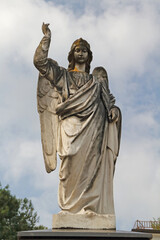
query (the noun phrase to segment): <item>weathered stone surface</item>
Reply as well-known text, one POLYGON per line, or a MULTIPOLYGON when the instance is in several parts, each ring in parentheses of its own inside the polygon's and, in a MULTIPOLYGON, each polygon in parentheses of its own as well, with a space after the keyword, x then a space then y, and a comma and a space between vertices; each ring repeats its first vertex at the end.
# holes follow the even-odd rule
POLYGON ((84 214, 76 214, 64 213, 61 213, 53 215, 53 222, 52 227, 53 229, 57 228, 57 229, 62 228, 66 228, 85 229, 116 229, 116 226, 115 215, 105 215, 92 213, 84 214))
POLYGON ((99 223, 101 227, 106 226, 106 228, 115 228, 115 217, 108 217, 115 215, 114 209, 113 188, 113 180, 116 162, 119 151, 121 131, 121 113, 119 108, 115 106, 115 98, 110 92, 108 84, 108 78, 106 70, 102 67, 95 68, 92 74, 89 74, 92 58, 92 54, 89 43, 81 38, 76 40, 72 45, 68 56, 69 64, 68 69, 62 68, 53 60, 48 58, 48 54, 51 38, 51 33, 48 24, 43 24, 42 28, 44 35, 35 53, 34 59, 34 63, 40 74, 38 82, 38 90, 37 94, 38 106, 38 110, 40 117, 42 143, 46 169, 48 173, 56 169, 57 153, 61 159, 59 192, 59 207, 65 212, 76 215, 76 224, 70 221, 70 215, 63 215, 61 219, 58 214, 55 218, 58 222, 56 226, 60 225, 62 227, 70 226, 74 227, 80 224, 89 228, 95 228, 99 223), (93 212, 92 217, 89 218, 89 212, 93 212), (90 219, 88 224, 86 219, 90 219))

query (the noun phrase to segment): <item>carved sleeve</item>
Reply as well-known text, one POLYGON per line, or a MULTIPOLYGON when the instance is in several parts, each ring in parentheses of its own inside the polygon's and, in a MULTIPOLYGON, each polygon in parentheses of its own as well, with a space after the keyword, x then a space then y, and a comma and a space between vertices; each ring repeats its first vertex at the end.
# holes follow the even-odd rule
POLYGON ((107 109, 109 115, 109 113, 111 108, 114 106, 115 102, 115 97, 111 94, 109 89, 108 87, 108 83, 106 81, 102 81, 101 84, 101 90, 102 88, 101 92, 102 100, 106 109, 107 109))
POLYGON ((35 52, 34 59, 34 63, 35 67, 39 70, 41 76, 45 77, 45 78, 51 82, 51 84, 55 86, 56 87, 61 89, 63 87, 60 85, 63 85, 60 80, 63 74, 64 70, 60 67, 59 67, 57 62, 49 58, 48 57, 48 53, 51 40, 50 37, 44 36, 41 41, 35 52))
POLYGON ((34 64, 35 66, 39 71, 42 75, 46 75, 49 71, 50 70, 49 68, 48 57, 47 59, 48 55, 48 52, 50 44, 51 39, 48 37, 44 36, 41 41, 35 52, 34 59, 34 64))

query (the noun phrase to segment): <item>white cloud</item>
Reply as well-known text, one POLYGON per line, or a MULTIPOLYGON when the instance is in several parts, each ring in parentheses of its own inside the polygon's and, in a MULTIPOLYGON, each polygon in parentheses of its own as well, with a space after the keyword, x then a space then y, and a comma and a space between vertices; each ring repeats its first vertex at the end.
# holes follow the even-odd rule
POLYGON ((31 199, 33 203, 34 206, 36 206, 36 209, 35 209, 38 213, 40 217, 40 221, 39 223, 50 228, 52 228, 52 220, 53 214, 57 213, 58 209, 60 212, 60 208, 58 207, 57 198, 57 194, 56 192, 57 188, 56 189, 55 187, 54 192, 51 187, 49 192, 49 189, 48 189, 44 191, 43 192, 40 196, 36 197, 32 197, 31 199))
POLYGON ((40 0, 30 0, 26 1, 16 0, 1 0, 0 5, 1 35, 0 41, 1 61, 1 77, 0 82, 2 91, 0 104, 1 108, 0 128, 1 136, 1 180, 18 186, 27 177, 29 186, 32 184, 31 197, 41 217, 43 225, 50 223, 48 219, 54 211, 58 211, 56 202, 58 179, 58 171, 49 175, 45 173, 40 142, 40 129, 38 116, 36 108, 36 88, 38 72, 32 64, 33 54, 42 36, 41 29, 42 22, 49 22, 52 33, 52 41, 49 56, 58 61, 60 65, 67 67, 67 56, 72 42, 79 37, 83 37, 90 43, 94 58, 92 65, 92 69, 96 66, 103 65, 108 71, 111 89, 117 100, 117 105, 121 106, 123 117, 123 126, 122 143, 115 176, 115 196, 118 227, 130 230, 134 222, 138 218, 151 219, 158 216, 159 204, 160 167, 159 162, 159 132, 160 128, 159 119, 159 99, 158 94, 160 70, 159 69, 160 59, 158 50, 160 46, 160 32, 159 28, 160 20, 159 12, 160 5, 158 1, 99 1, 100 13, 96 8, 97 3, 93 4, 93 1, 85 1, 84 14, 79 14, 71 8, 55 5, 55 1, 47 2, 40 0))
POLYGON ((121 223, 123 228, 127 229, 131 228, 136 220, 152 220, 153 217, 158 218, 160 209, 158 204, 160 197, 159 187, 160 185, 159 179, 157 177, 160 170, 159 160, 159 156, 157 153, 160 147, 159 140, 155 140, 151 138, 147 139, 140 138, 135 142, 129 141, 124 143, 123 146, 120 157, 118 160, 117 169, 115 177, 115 190, 116 210, 118 217, 118 219, 121 223))
POLYGON ((158 218, 160 209, 159 204, 160 194, 159 190, 160 184, 159 171, 160 173, 159 155, 160 143, 159 138, 159 134, 157 138, 157 133, 160 129, 159 123, 155 120, 154 116, 150 111, 137 114, 132 114, 126 127, 124 122, 122 144, 120 154, 117 163, 117 167, 115 177, 115 194, 116 210, 118 217, 118 227, 126 229, 132 228, 136 220, 153 220, 153 217, 158 218))
POLYGON ((56 169, 56 175, 55 173, 51 174, 46 174, 45 169, 42 153, 42 148, 40 142, 40 141, 29 140, 21 139, 17 139, 16 137, 16 140, 10 141, 8 146, 6 143, 3 148, 7 158, 5 162, 2 161, 1 164, 5 170, 4 175, 4 179, 7 181, 14 181, 16 184, 21 179, 24 177, 28 177, 29 179, 33 179, 33 181, 32 186, 38 189, 48 189, 52 187, 54 187, 58 185, 58 178, 57 173, 58 171, 56 169))

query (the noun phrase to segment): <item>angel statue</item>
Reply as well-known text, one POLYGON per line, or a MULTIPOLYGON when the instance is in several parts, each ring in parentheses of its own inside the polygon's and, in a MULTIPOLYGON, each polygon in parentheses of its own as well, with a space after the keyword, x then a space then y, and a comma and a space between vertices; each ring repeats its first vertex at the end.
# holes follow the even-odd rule
POLYGON ((38 110, 40 118, 42 146, 46 170, 48 173, 56 169, 57 161, 57 153, 60 159, 59 184, 58 202, 61 209, 60 213, 53 215, 53 228, 77 228, 100 229, 115 229, 116 225, 113 196, 113 180, 115 165, 119 150, 121 130, 121 113, 119 108, 115 106, 115 98, 109 91, 107 72, 103 67, 98 67, 94 69, 92 74, 90 74, 90 64, 92 60, 92 54, 89 43, 85 40, 81 38, 73 42, 68 57, 69 64, 67 69, 60 67, 56 61, 48 58, 48 54, 51 38, 51 32, 48 24, 43 23, 42 30, 44 35, 40 43, 35 52, 34 59, 34 65, 38 69, 39 73, 37 96, 38 104, 38 110))

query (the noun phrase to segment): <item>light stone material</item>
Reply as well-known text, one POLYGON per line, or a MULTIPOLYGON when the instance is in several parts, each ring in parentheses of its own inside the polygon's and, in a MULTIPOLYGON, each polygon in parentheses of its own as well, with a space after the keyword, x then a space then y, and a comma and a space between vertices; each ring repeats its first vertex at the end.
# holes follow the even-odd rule
POLYGON ((115 215, 107 215, 91 213, 83 214, 79 214, 61 213, 53 215, 53 219, 52 228, 55 229, 67 228, 84 229, 111 229, 116 229, 116 222, 115 215))
POLYGON ((42 28, 44 35, 35 53, 34 60, 34 64, 40 73, 38 83, 37 96, 38 110, 40 118, 43 153, 47 172, 51 172, 56 168, 57 160, 57 152, 61 161, 59 176, 60 181, 59 186, 59 199, 58 197, 59 206, 66 215, 60 214, 55 217, 54 223, 57 226, 66 227, 68 223, 71 227, 75 227, 74 222, 76 222, 76 226, 91 228, 96 226, 102 229, 104 225, 106 229, 115 228, 115 218, 113 194, 113 180, 116 161, 119 151, 121 131, 121 113, 119 108, 115 104, 115 98, 110 92, 108 84, 108 78, 106 70, 101 67, 95 68, 92 74, 89 74, 90 67, 90 63, 92 59, 92 53, 90 49, 90 45, 83 39, 78 39, 73 43, 68 57, 69 63, 68 69, 62 68, 53 60, 48 58, 48 54, 51 38, 51 34, 47 24, 43 24, 42 28), (72 213, 74 219, 69 223, 72 213), (94 213, 88 216, 88 212, 94 213))

